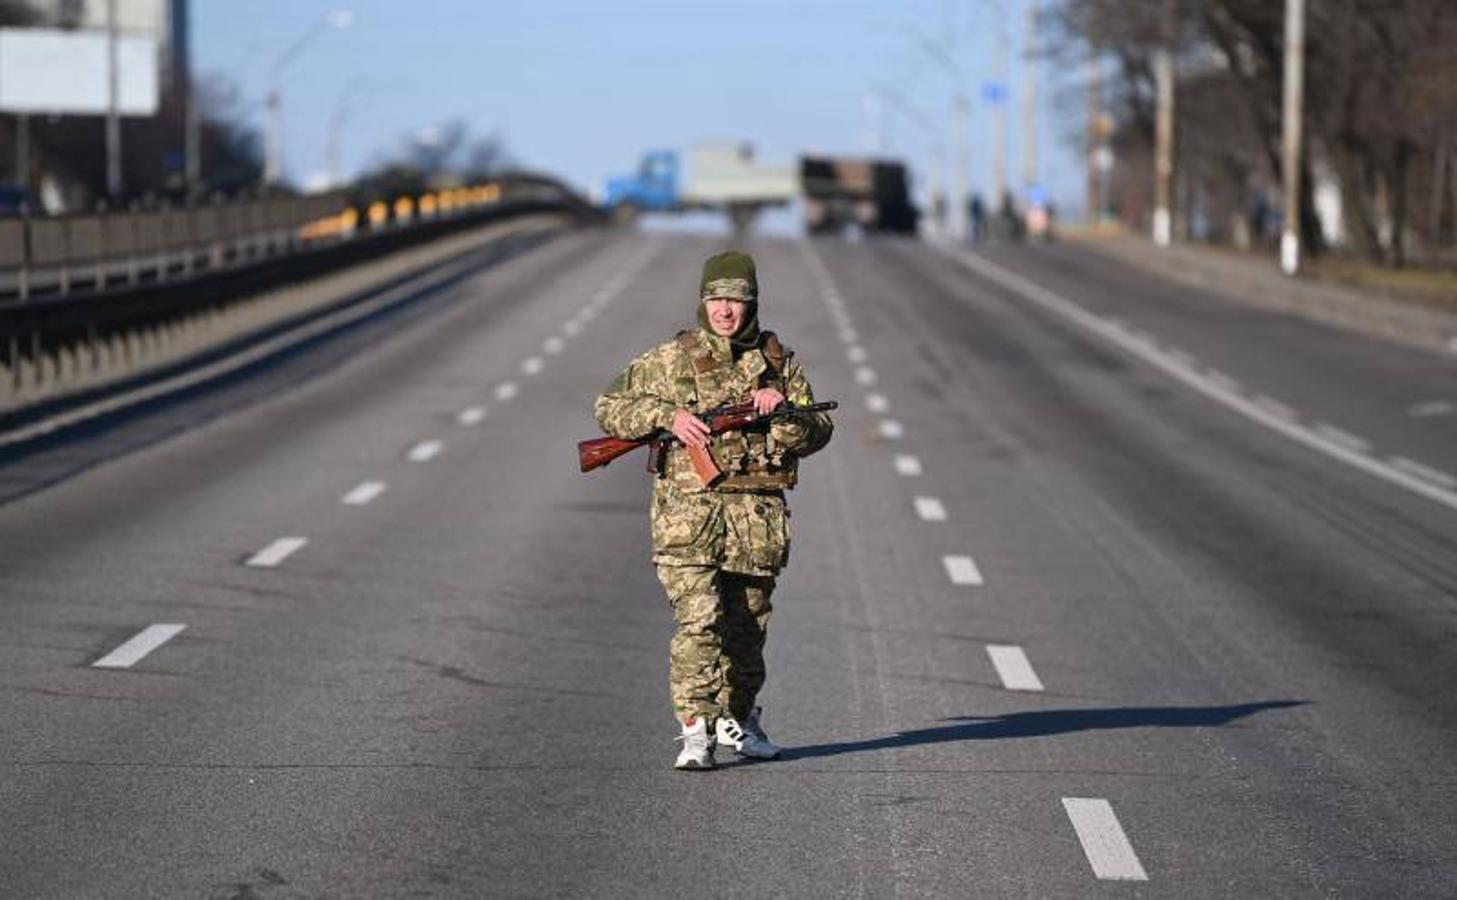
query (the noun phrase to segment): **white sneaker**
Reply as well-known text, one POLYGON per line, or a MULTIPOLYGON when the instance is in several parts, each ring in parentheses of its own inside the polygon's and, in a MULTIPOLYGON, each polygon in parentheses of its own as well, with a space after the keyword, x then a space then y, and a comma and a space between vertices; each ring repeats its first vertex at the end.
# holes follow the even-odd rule
POLYGON ((683 745, 675 763, 675 768, 685 770, 713 769, 715 764, 714 759, 715 742, 713 736, 709 733, 706 719, 701 716, 695 718, 682 724, 682 733, 677 740, 682 741, 683 745))
POLYGON ((716 733, 718 741, 728 745, 739 755, 759 759, 773 759, 779 756, 781 749, 769 741, 758 724, 758 708, 749 717, 747 728, 731 717, 721 717, 717 720, 716 733))

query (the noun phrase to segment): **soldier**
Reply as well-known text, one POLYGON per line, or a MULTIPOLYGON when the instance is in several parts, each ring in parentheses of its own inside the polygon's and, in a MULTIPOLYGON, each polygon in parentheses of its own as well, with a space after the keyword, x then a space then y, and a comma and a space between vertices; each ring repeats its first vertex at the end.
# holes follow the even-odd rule
POLYGON ((827 444, 834 426, 823 412, 776 418, 771 425, 713 435, 695 413, 728 403, 753 402, 760 415, 785 405, 813 404, 812 390, 793 354, 758 323, 758 285, 754 261, 745 253, 726 252, 707 259, 700 283, 696 329, 684 331, 634 360, 596 401, 595 415, 603 430, 614 437, 637 440, 662 428, 677 438, 654 485, 650 515, 655 567, 673 610, 677 629, 670 643, 670 690, 684 745, 674 765, 680 769, 712 769, 717 742, 728 744, 741 756, 770 760, 781 752, 764 733, 756 700, 765 679, 763 652, 776 576, 787 561, 790 531, 784 492, 796 484, 797 461, 827 444), (710 488, 703 486, 684 447, 707 447, 727 477, 710 488))

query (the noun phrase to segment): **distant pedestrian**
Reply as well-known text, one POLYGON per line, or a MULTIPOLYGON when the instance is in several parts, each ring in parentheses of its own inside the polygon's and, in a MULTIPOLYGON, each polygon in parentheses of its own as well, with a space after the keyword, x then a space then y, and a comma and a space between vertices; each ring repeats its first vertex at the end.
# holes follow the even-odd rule
POLYGON ((981 243, 985 241, 987 236, 987 212, 985 203, 979 193, 973 193, 969 203, 969 211, 972 224, 972 239, 974 243, 981 243))
POLYGON ((762 416, 786 404, 802 407, 815 401, 801 366, 772 332, 759 330, 759 293, 755 263, 746 253, 726 252, 707 259, 699 285, 696 329, 684 331, 634 360, 595 402, 595 415, 605 433, 635 441, 662 429, 677 438, 654 485, 650 512, 654 563, 673 610, 677 628, 670 645, 670 690, 683 745, 674 765, 680 769, 713 769, 716 744, 725 743, 744 756, 769 760, 780 753, 763 729, 757 698, 766 678, 763 654, 777 574, 787 562, 790 532, 784 492, 796 485, 798 460, 822 448, 830 439, 833 424, 825 413, 803 413, 760 427, 712 435, 696 413, 730 403, 752 402, 762 416), (708 448, 725 477, 711 486, 703 485, 685 448, 708 448))

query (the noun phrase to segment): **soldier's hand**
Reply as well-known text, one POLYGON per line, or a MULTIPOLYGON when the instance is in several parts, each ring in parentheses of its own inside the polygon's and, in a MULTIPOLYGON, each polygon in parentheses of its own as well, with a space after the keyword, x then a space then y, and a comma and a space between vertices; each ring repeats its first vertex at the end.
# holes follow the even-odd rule
POLYGON ((767 415, 787 400, 779 390, 772 388, 761 388, 753 392, 752 399, 756 412, 761 415, 767 415))
POLYGON ((696 448, 702 448, 707 447, 711 433, 709 426, 696 416, 685 409, 679 407, 674 414, 671 430, 675 437, 685 446, 696 448))

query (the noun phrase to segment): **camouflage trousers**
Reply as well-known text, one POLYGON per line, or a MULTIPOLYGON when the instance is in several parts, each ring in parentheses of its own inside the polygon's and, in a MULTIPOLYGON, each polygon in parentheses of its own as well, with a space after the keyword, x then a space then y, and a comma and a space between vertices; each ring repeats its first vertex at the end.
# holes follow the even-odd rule
POLYGON ((670 644, 670 692, 675 715, 681 719, 702 715, 712 720, 726 714, 743 721, 750 714, 766 677, 763 652, 772 605, 769 601, 775 585, 774 577, 736 574, 710 566, 658 565, 657 574, 666 591, 677 626, 670 644))

